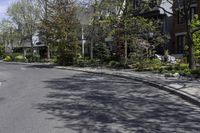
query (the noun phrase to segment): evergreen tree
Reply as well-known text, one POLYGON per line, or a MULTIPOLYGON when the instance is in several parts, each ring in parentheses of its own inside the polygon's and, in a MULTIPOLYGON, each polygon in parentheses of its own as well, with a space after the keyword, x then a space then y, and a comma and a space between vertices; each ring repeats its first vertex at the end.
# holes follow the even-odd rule
POLYGON ((47 7, 46 11, 47 15, 46 17, 42 19, 42 26, 41 28, 45 33, 47 37, 47 43, 53 45, 54 49, 55 49, 57 58, 57 62, 61 65, 71 65, 76 61, 79 52, 78 37, 77 31, 79 27, 79 23, 76 17, 76 8, 75 4, 73 0, 62 0, 56 1, 58 0, 54 0, 50 1, 47 1, 46 5, 47 7))

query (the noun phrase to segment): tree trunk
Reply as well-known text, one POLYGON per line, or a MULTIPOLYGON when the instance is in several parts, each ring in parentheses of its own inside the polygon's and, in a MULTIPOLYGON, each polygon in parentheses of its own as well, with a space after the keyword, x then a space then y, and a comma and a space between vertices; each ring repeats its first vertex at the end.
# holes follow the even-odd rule
POLYGON ((187 21, 186 22, 186 26, 187 36, 186 34, 187 38, 187 44, 189 48, 188 52, 189 52, 188 58, 189 64, 189 68, 192 70, 196 69, 196 65, 194 55, 194 42, 193 41, 191 29, 192 29, 191 24, 191 22, 188 16, 189 16, 188 13, 185 17, 187 21))
POLYGON ((47 45, 47 58, 49 62, 50 60, 51 57, 50 56, 50 46, 47 45))
POLYGON ((187 44, 189 48, 188 52, 189 52, 188 58, 189 64, 189 68, 193 70, 196 69, 196 65, 194 55, 194 44, 193 40, 190 26, 187 26, 187 44))
POLYGON ((93 60, 93 51, 94 39, 92 39, 90 49, 90 59, 93 60))
POLYGON ((31 61, 33 61, 34 52, 34 48, 33 44, 32 35, 30 36, 31 46, 31 54, 32 58, 31 61))
POLYGON ((188 40, 189 52, 189 59, 188 57, 189 61, 189 68, 193 70, 196 69, 196 65, 194 55, 194 44, 191 33, 190 33, 186 36, 188 36, 188 40))
POLYGON ((81 35, 82 33, 82 56, 84 59, 85 53, 85 46, 84 37, 85 39, 84 34, 84 30, 83 25, 81 31, 82 31, 81 35))
POLYGON ((125 67, 126 67, 128 59, 128 50, 127 39, 125 35, 125 52, 124 50, 125 54, 125 64, 124 62, 125 67))
MULTIPOLYGON (((125 45, 125 52, 124 50, 125 54, 124 52, 125 56, 124 54, 125 58, 124 56, 125 60, 125 64, 124 64, 126 68, 127 64, 128 57, 128 53, 127 49, 128 51, 127 40, 127 25, 125 21, 125 28, 124 26, 125 34, 125 43, 124 41, 125 45)), ((124 2, 126 2, 125 11, 125 16, 127 19, 127 12, 128 4, 127 0, 124 2)))

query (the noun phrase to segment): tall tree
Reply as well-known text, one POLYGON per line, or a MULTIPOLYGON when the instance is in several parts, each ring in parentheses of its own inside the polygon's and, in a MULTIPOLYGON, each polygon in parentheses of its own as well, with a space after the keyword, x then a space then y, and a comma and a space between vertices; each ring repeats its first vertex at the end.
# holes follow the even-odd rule
POLYGON ((12 4, 8 9, 8 14, 11 18, 11 19, 15 25, 17 25, 19 31, 20 31, 22 38, 28 38, 30 41, 31 47, 31 51, 32 57, 34 53, 33 52, 34 49, 33 42, 32 38, 38 27, 39 21, 40 11, 38 7, 36 5, 36 1, 32 0, 21 0, 17 2, 12 4))
MULTIPOLYGON (((124 1, 118 0, 114 2, 111 7, 112 0, 108 0, 110 1, 104 1, 104 4, 101 4, 99 8, 101 10, 100 16, 98 20, 100 24, 101 28, 99 29, 105 29, 104 32, 106 32, 107 36, 111 35, 114 37, 114 41, 118 46, 120 50, 119 51, 119 56, 123 56, 125 63, 126 64, 127 64, 128 56, 128 52, 129 46, 133 44, 134 43, 136 38, 140 40, 140 41, 136 41, 139 43, 140 42, 141 44, 141 40, 145 40, 148 42, 150 38, 150 33, 154 33, 154 38, 161 35, 160 34, 161 31, 156 30, 157 26, 154 20, 146 19, 138 15, 139 10, 140 11, 144 9, 144 7, 148 9, 147 5, 144 5, 142 9, 137 9, 133 8, 133 1, 125 0, 124 1), (136 9, 137 11, 137 14, 134 13, 136 9)), ((146 45, 142 47, 146 48, 146 45)), ((150 49, 150 44, 149 47, 150 49)))
POLYGON ((42 25, 41 29, 46 33, 48 43, 54 45, 56 49, 58 63, 62 65, 69 65, 73 64, 77 57, 79 52, 77 29, 79 26, 79 24, 76 17, 76 9, 75 2, 72 0, 58 0, 60 1, 54 0, 50 0, 52 1, 46 1, 45 5, 46 3, 48 8, 46 8, 47 17, 42 18, 42 25))
POLYGON ((14 48, 13 47, 14 42, 15 44, 19 45, 20 40, 19 39, 19 35, 17 29, 17 28, 10 20, 4 19, 3 19, 0 24, 0 33, 1 33, 0 35, 1 39, 1 43, 5 45, 10 45, 10 48, 14 48))

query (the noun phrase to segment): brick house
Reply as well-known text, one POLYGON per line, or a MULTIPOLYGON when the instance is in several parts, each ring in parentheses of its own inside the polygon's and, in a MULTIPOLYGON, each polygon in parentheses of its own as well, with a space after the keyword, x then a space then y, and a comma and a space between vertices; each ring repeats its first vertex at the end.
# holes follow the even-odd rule
MULTIPOLYGON (((183 57, 185 49, 186 33, 186 26, 183 18, 180 14, 179 11, 176 10, 177 5, 176 1, 174 1, 173 6, 173 11, 175 15, 174 14, 173 21, 173 32, 172 36, 173 50, 173 54, 177 57, 183 57)), ((200 1, 198 0, 193 0, 191 5, 190 6, 191 21, 193 17, 194 18, 195 13, 200 15, 200 1)))

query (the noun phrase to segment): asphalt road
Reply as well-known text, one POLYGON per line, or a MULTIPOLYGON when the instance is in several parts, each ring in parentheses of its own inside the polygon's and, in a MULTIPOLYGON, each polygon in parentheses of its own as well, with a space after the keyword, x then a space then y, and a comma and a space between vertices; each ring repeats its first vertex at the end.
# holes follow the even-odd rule
POLYGON ((200 108, 190 104, 176 96, 169 94, 169 93, 147 85, 141 82, 110 76, 90 74, 86 73, 64 70, 60 70, 45 66, 17 65, 6 64, 0 63, 0 133, 200 133, 200 108))

